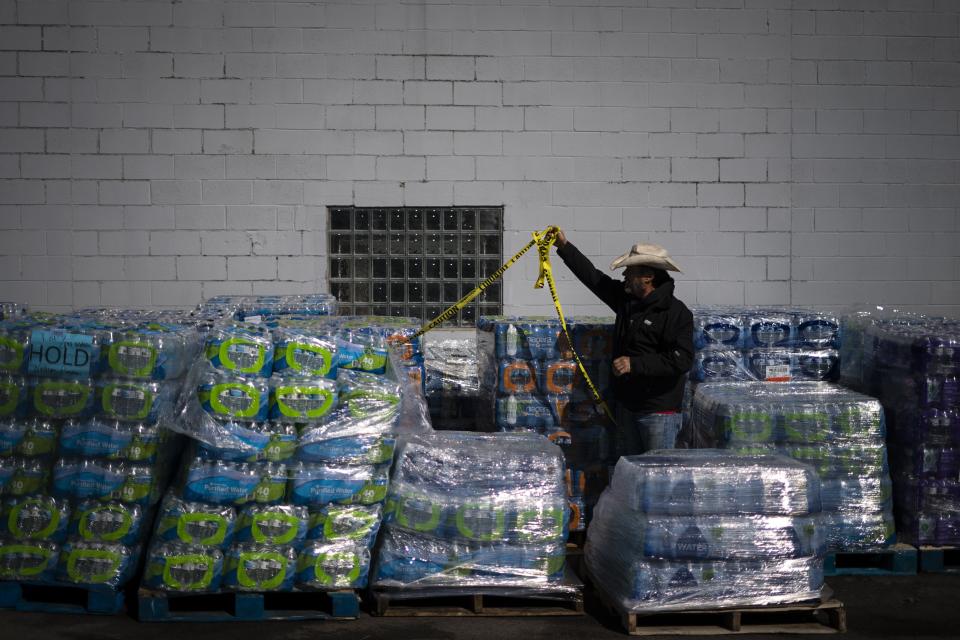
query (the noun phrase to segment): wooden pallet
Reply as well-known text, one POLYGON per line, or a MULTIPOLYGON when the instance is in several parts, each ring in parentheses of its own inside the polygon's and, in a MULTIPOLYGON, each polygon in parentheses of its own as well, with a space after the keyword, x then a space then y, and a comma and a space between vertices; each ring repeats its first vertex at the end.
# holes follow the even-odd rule
POLYGON ((13 582, 0 582, 0 609, 11 609, 34 612, 109 615, 121 614, 125 607, 125 593, 108 587, 87 587, 65 583, 13 582))
POLYGON ((170 593, 140 588, 137 597, 138 619, 143 622, 225 622, 283 620, 293 621, 322 619, 339 620, 356 619, 359 615, 359 597, 355 590, 345 590, 326 592, 286 592, 252 593, 233 592, 184 594, 170 593))
POLYGON ((649 614, 621 612, 621 620, 628 634, 636 636, 679 635, 775 634, 830 634, 846 632, 846 613, 842 602, 833 599, 825 602, 807 604, 785 605, 649 614))
POLYGON ((904 544, 896 544, 889 547, 862 551, 851 551, 831 552, 824 558, 824 575, 828 577, 847 575, 889 576, 908 576, 917 574, 918 560, 918 552, 916 547, 904 544))
POLYGON ((583 583, 568 570, 563 581, 558 586, 539 589, 519 589, 510 587, 469 589, 458 587, 437 587, 417 589, 376 589, 372 590, 373 608, 371 613, 378 616, 399 617, 493 617, 580 616, 584 615, 583 583))
POLYGON ((919 571, 926 573, 960 573, 960 547, 956 546, 919 546, 919 571))

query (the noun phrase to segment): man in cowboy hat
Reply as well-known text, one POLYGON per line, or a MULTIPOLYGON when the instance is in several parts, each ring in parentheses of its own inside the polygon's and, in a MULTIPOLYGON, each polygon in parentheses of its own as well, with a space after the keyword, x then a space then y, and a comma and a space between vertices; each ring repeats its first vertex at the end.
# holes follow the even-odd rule
POLYGON ((681 411, 686 375, 693 361, 693 317, 688 308, 674 296, 674 281, 667 272, 680 270, 662 246, 640 242, 612 262, 611 269, 625 268, 623 281, 618 281, 599 271, 557 228, 556 237, 557 252, 576 277, 616 313, 612 389, 618 407, 619 455, 628 455, 661 448, 673 448, 681 425, 681 411))

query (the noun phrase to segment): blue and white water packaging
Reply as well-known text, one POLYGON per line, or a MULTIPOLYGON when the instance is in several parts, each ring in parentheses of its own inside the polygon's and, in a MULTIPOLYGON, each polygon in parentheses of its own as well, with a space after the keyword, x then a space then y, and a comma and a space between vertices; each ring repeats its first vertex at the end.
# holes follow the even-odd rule
POLYGON ((322 420, 337 406, 338 388, 336 381, 325 378, 311 378, 291 377, 275 375, 270 381, 270 418, 276 421, 296 423, 314 423, 322 420))
POLYGON ((205 349, 205 356, 215 368, 224 370, 236 375, 245 376, 271 377, 274 356, 274 348, 272 336, 267 328, 257 325, 236 323, 216 328, 208 334, 205 349))
POLYGON ((241 505, 251 502, 266 504, 274 504, 283 501, 285 495, 287 478, 287 468, 285 464, 269 463, 245 463, 218 461, 209 461, 196 458, 188 465, 182 487, 184 498, 191 501, 198 501, 221 505, 241 505))
POLYGON ((46 541, 24 541, 0 539, 0 580, 7 580, 49 582, 54 579, 61 549, 58 544, 46 541))
POLYGON ((32 402, 27 381, 19 376, 5 376, 0 378, 0 418, 7 418, 22 417, 27 415, 32 402))
POLYGON ((78 503, 74 508, 70 522, 69 535, 73 539, 95 542, 108 542, 134 546, 140 539, 143 531, 145 518, 144 509, 139 505, 114 501, 86 500, 78 503))
POLYGON ((78 541, 71 540, 62 545, 57 570, 57 579, 62 582, 85 585, 105 585, 115 588, 122 586, 133 576, 139 556, 138 550, 121 544, 113 543, 78 541))
POLYGON ((370 561, 370 553, 367 547, 346 543, 329 543, 314 541, 307 544, 298 556, 296 584, 298 588, 323 590, 338 589, 353 589, 364 588, 367 584, 370 561))
POLYGON ((292 590, 296 574, 297 553, 293 547, 250 544, 235 544, 228 549, 224 558, 224 573, 222 585, 227 589, 237 591, 268 592, 279 592, 292 590))
POLYGON ((698 314, 694 319, 694 349, 699 350, 708 349, 731 350, 743 348, 746 339, 747 329, 746 322, 741 314, 731 314, 698 314))
POLYGON ((163 500, 157 518, 155 540, 163 542, 176 542, 193 545, 218 547, 225 548, 231 544, 235 531, 237 515, 234 509, 228 506, 185 501, 169 493, 163 500))
POLYGON ((289 376, 318 377, 335 378, 340 358, 336 339, 331 336, 319 335, 309 331, 288 327, 280 327, 274 330, 274 357, 273 368, 274 374, 281 374, 289 376))
POLYGON ((176 543, 155 544, 148 553, 143 581, 144 586, 151 589, 175 592, 214 592, 219 590, 223 576, 224 553, 216 547, 206 547, 176 543))
POLYGON ((77 418, 88 417, 94 412, 96 405, 95 387, 91 380, 71 380, 34 378, 29 381, 29 391, 32 404, 32 410, 35 415, 47 418, 77 418))
POLYGON ((496 400, 496 425, 501 429, 523 428, 528 429, 543 429, 555 425, 554 413, 546 399, 536 394, 518 394, 514 395, 498 396, 496 400))
POLYGON ((309 524, 309 513, 307 508, 289 505, 247 505, 240 511, 235 539, 236 543, 251 543, 261 545, 286 545, 299 549, 305 541, 309 524))
POLYGON ((389 481, 389 470, 386 465, 345 467, 312 463, 298 463, 293 469, 290 485, 290 500, 297 505, 319 506, 330 503, 371 505, 385 500, 389 481))
POLYGON ((43 495, 6 498, 0 506, 0 537, 21 540, 45 540, 61 543, 65 540, 70 518, 70 507, 67 501, 43 495))
POLYGON ((248 378, 230 375, 215 371, 210 371, 199 377, 196 390, 198 400, 205 411, 216 418, 227 420, 245 420, 261 422, 269 419, 270 403, 270 384, 262 378, 248 378))
POLYGON ((349 542, 355 545, 372 548, 377 536, 383 514, 382 504, 366 505, 340 505, 332 504, 310 513, 308 539, 329 543, 342 542, 349 542))
POLYGON ((169 410, 175 401, 176 385, 145 381, 103 378, 96 381, 97 407, 98 414, 109 419, 124 420, 155 424, 159 419, 162 411, 169 410))

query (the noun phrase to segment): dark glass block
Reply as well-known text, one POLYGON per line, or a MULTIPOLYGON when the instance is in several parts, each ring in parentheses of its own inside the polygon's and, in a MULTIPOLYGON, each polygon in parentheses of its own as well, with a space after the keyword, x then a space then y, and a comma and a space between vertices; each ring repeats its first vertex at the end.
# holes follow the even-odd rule
POLYGON ((486 288, 481 296, 481 302, 490 303, 499 303, 501 300, 501 284, 497 282, 492 284, 487 288, 486 288))
POLYGON ((445 209, 443 212, 443 229, 446 230, 454 231, 459 229, 459 212, 454 209, 445 209))
POLYGON ((407 253, 413 255, 422 255, 423 251, 423 234, 416 232, 410 232, 407 237, 407 253))
POLYGON ((368 254, 370 247, 370 236, 365 233, 359 233, 354 236, 354 253, 360 255, 368 254))
POLYGON ((390 253, 393 255, 404 255, 405 252, 404 247, 404 242, 405 236, 402 234, 390 234, 390 253))
POLYGON ((458 283, 443 283, 443 301, 446 303, 455 303, 461 298, 458 283))
POLYGON ((354 276, 357 280, 368 279, 371 277, 371 268, 370 259, 366 258, 354 258, 354 276))
POLYGON ((470 304, 461 309, 461 322, 466 325, 471 325, 475 323, 476 319, 476 308, 474 304, 470 304))
POLYGON ((330 284, 331 293, 336 297, 339 302, 344 303, 348 303, 352 301, 352 288, 351 283, 343 283, 335 282, 330 284))
POLYGON ((388 306, 384 304, 385 305, 376 305, 372 307, 372 314, 379 316, 384 316, 388 315, 388 306))
POLYGON ((428 303, 439 303, 441 300, 441 286, 439 282, 425 282, 425 298, 428 303))
POLYGON ((371 315, 371 307, 368 305, 357 305, 354 309, 354 315, 371 315))
POLYGON ((481 270, 480 275, 481 278, 485 279, 491 276, 500 266, 499 260, 493 259, 485 259, 480 261, 481 270))
POLYGON ((371 234, 369 237, 371 253, 375 256, 383 256, 387 254, 388 240, 388 236, 385 234, 380 233, 376 234, 371 234))
POLYGON ((412 209, 407 212, 407 229, 413 231, 419 231, 423 229, 424 219, 424 213, 422 209, 412 209))
POLYGON ((438 233, 426 233, 424 241, 424 248, 426 255, 441 255, 441 235, 438 233))
POLYGON ((330 258, 330 278, 350 278, 351 271, 350 267, 351 263, 350 259, 334 258, 330 258))
POLYGON ((390 301, 394 303, 400 303, 405 302, 405 287, 403 282, 390 282, 390 301))
POLYGON ((370 221, 371 229, 375 231, 385 231, 387 228, 387 224, 388 218, 386 210, 382 209, 373 209, 370 213, 370 221))
POLYGON ((359 303, 366 303, 370 301, 370 282, 356 282, 354 285, 354 300, 359 303))
POLYGON ((387 268, 388 260, 385 258, 372 258, 373 268, 373 278, 386 279, 387 277, 387 268))
POLYGON ((465 279, 475 280, 477 278, 476 273, 476 261, 473 259, 466 259, 464 258, 460 260, 460 265, 461 277, 465 279))
POLYGON ((401 231, 405 230, 405 217, 403 209, 389 209, 390 225, 390 230, 395 231, 401 231))
POLYGON ((420 259, 410 259, 407 261, 408 277, 412 279, 418 279, 423 278, 423 261, 420 259))
POLYGON ((383 303, 387 302, 387 284, 384 282, 375 282, 372 283, 372 298, 375 303, 383 303))
POLYGON ((442 226, 442 211, 439 209, 428 209, 425 213, 425 226, 426 230, 441 230, 442 226))
POLYGON ((445 259, 443 262, 443 277, 446 279, 455 278, 459 278, 459 260, 455 259, 445 259))
POLYGON ((403 258, 390 258, 390 277, 393 279, 404 279, 404 262, 405 262, 403 258))
POLYGON ((498 304, 481 304, 478 309, 479 313, 483 316, 487 316, 498 315, 501 313, 501 306, 498 304))
POLYGON ((356 209, 354 212, 354 229, 358 231, 368 231, 370 227, 370 214, 368 210, 364 209, 356 209))
POLYGON ((458 255, 459 251, 458 234, 444 234, 442 238, 443 248, 443 255, 458 255))
POLYGON ((425 267, 425 272, 424 277, 430 279, 439 279, 441 276, 441 260, 438 258, 428 258, 424 261, 425 267))
POLYGON ((352 254, 352 244, 351 240, 352 236, 348 234, 336 233, 331 234, 330 252, 334 255, 352 254))
POLYGON ((405 311, 407 316, 415 319, 423 323, 424 318, 423 309, 421 305, 407 305, 405 311))
POLYGON ((389 315, 392 317, 405 317, 405 307, 402 305, 391 305, 389 308, 389 315))
POLYGON ((479 253, 482 255, 500 255, 501 251, 500 244, 500 239, 499 235, 491 234, 481 234, 479 237, 479 253))
POLYGON ((351 209, 334 209, 330 211, 329 222, 331 230, 349 230, 351 226, 351 209))
POLYGON ((475 210, 469 209, 463 209, 461 212, 461 229, 465 231, 475 231, 477 223, 475 210))
POLYGON ((472 234, 462 234, 460 239, 461 247, 461 254, 467 256, 471 256, 476 254, 477 247, 476 236, 472 234))
POLYGON ((407 298, 410 303, 421 303, 423 300, 423 286, 421 283, 411 282, 407 284, 407 298))
POLYGON ((481 209, 479 212, 479 231, 500 231, 500 211, 493 209, 481 209))

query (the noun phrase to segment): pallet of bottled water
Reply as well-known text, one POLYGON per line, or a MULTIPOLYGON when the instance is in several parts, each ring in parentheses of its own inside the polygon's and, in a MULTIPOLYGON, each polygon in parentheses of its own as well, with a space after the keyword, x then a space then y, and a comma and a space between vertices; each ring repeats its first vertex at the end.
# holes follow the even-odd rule
POLYGON ((779 453, 813 466, 821 478, 823 508, 828 545, 832 552, 863 551, 887 547, 895 541, 892 508, 892 486, 887 456, 884 410, 877 399, 829 383, 815 382, 795 382, 773 385, 757 382, 744 383, 709 383, 698 386, 693 402, 692 425, 700 441, 737 453, 779 453))
POLYGON ((394 600, 484 594, 582 601, 581 584, 565 574, 565 546, 569 517, 564 478, 563 456, 559 448, 535 434, 488 434, 448 431, 407 439, 399 448, 395 472, 386 508, 384 533, 374 569, 373 590, 394 600))
POLYGON ((849 368, 846 373, 849 378, 879 398, 886 411, 897 520, 897 532, 903 541, 920 546, 921 570, 939 570, 948 564, 960 542, 960 385, 960 320, 907 313, 854 313, 847 321, 849 333, 860 336, 859 341, 864 347, 859 369, 849 368))
MULTIPOLYGON (((379 531, 404 401, 420 397, 385 343, 382 361, 364 361, 348 348, 331 325, 282 316, 279 322, 217 324, 206 335, 206 343, 182 396, 177 427, 192 440, 173 486, 163 501, 150 544, 139 596, 140 619, 157 621, 328 618, 357 617, 357 590, 367 585, 371 553, 379 531), (225 597, 235 604, 231 613, 212 609, 225 597), (188 605, 203 615, 177 612, 188 605), (312 606, 294 606, 306 597, 312 606)), ((413 425, 427 428, 424 407, 413 425)))
POLYGON ((139 563, 156 506, 180 450, 180 441, 166 427, 174 419, 175 401, 199 340, 191 319, 177 313, 98 309, 78 311, 67 315, 8 313, 0 323, 0 538, 0 606, 24 610, 117 613, 124 605, 122 587, 132 578, 139 563))
POLYGON ((820 483, 815 471, 809 466, 779 455, 742 456, 719 450, 661 450, 638 456, 623 457, 618 461, 610 487, 603 493, 588 531, 586 561, 590 577, 605 599, 621 611, 647 613, 780 604, 819 599, 823 582, 823 559, 826 537, 820 502, 820 483))

